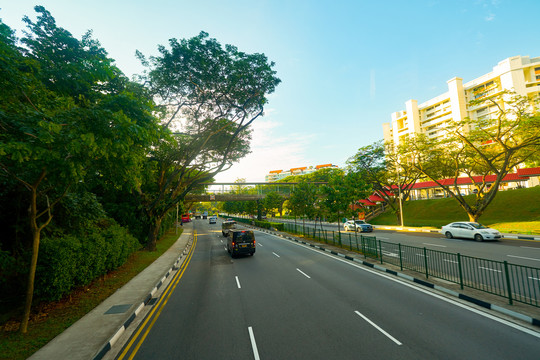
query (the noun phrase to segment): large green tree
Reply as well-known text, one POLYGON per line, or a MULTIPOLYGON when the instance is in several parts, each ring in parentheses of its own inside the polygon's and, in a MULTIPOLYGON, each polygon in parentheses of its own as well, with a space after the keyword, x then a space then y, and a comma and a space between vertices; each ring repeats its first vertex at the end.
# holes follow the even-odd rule
POLYGON ((174 136, 159 144, 160 149, 153 156, 153 183, 140 189, 146 211, 150 220, 147 247, 150 251, 155 248, 157 229, 163 216, 184 199, 185 195, 200 183, 209 181, 218 173, 227 169, 249 152, 250 125, 262 115, 268 96, 280 82, 273 69, 274 63, 269 61, 264 54, 246 54, 230 44, 223 47, 217 40, 210 38, 207 33, 201 32, 198 36, 184 40, 171 39, 168 46, 159 46, 159 55, 148 59, 138 52, 139 57, 148 70, 141 78, 154 95, 160 106, 160 114, 163 127, 172 131, 174 136))
POLYGON ((340 220, 343 216, 348 217, 354 216, 355 211, 353 206, 358 200, 366 197, 369 193, 370 187, 358 173, 350 172, 345 173, 343 170, 330 172, 327 185, 319 187, 322 195, 321 205, 328 216, 329 221, 337 221, 338 233, 340 230, 340 220))
POLYGON ((113 167, 124 185, 137 183, 137 174, 131 172, 144 158, 143 148, 147 146, 152 130, 151 102, 149 97, 141 99, 130 88, 130 83, 114 65, 98 42, 88 32, 79 41, 63 28, 57 27, 54 18, 42 6, 36 6, 38 17, 35 23, 27 17, 23 18, 28 29, 21 41, 24 46, 19 47, 12 31, 4 24, 0 24, 0 126, 0 167, 3 175, 21 185, 27 191, 28 220, 32 241, 32 252, 21 332, 26 332, 32 299, 41 232, 52 220, 55 205, 61 200, 73 185, 83 183, 87 176, 111 175, 113 167))
POLYGON ((536 161, 540 152, 540 116, 538 99, 520 96, 510 92, 504 91, 494 96, 479 99, 470 103, 470 107, 481 110, 488 115, 469 118, 452 124, 445 129, 446 135, 442 140, 432 140, 424 136, 419 136, 412 141, 408 157, 415 160, 410 162, 425 176, 437 183, 445 192, 457 200, 471 221, 477 221, 495 197, 504 178, 519 166, 528 162, 536 161), (476 190, 473 197, 466 197, 460 188, 460 179, 465 176, 476 190))
POLYGON ((396 215, 398 224, 402 219, 401 210, 399 203, 400 197, 403 202, 408 199, 414 183, 419 179, 421 172, 412 164, 411 160, 407 155, 410 147, 408 139, 404 139, 400 146, 395 146, 394 143, 385 143, 381 141, 360 148, 356 154, 347 161, 349 169, 349 171, 356 173, 361 178, 383 199, 385 204, 389 206, 396 215))

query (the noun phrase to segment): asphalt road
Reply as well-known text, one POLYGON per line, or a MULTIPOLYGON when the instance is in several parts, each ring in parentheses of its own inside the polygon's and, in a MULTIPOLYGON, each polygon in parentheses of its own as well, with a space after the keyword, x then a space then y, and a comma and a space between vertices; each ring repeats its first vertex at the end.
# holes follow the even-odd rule
MULTIPOLYGON (((443 234, 433 233, 407 232, 401 231, 392 231, 375 229, 372 233, 365 233, 362 235, 375 236, 379 240, 406 245, 453 253, 492 260, 499 261, 507 261, 514 264, 533 267, 540 268, 540 241, 511 239, 502 239, 498 241, 491 241, 477 242, 473 240, 463 239, 446 239, 443 234)), ((330 231, 337 231, 337 224, 323 225, 323 229, 330 231)), ((344 232, 342 226, 341 229, 344 240, 349 235, 353 236, 354 232, 344 232)), ((314 227, 313 223, 306 223, 306 227, 314 227)), ((296 225, 301 226, 302 224, 299 220, 296 225)))
POLYGON ((501 320, 425 290, 324 253, 268 234, 256 232, 257 248, 256 255, 232 259, 226 251, 219 225, 209 225, 203 220, 194 222, 198 237, 194 254, 187 269, 155 318, 137 331, 130 350, 135 359, 438 359, 535 359, 540 352, 540 333, 501 320))

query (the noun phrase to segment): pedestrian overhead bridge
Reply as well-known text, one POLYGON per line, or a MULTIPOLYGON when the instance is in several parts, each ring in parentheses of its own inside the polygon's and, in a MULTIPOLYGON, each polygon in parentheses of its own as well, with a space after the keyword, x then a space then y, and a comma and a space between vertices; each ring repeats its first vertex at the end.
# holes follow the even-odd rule
MULTIPOLYGON (((271 182, 231 183, 224 182, 222 183, 204 183, 200 184, 207 188, 203 194, 188 193, 185 198, 186 201, 195 202, 223 201, 247 201, 264 199, 269 192, 274 192, 286 198, 289 198, 294 188, 300 182, 271 182)), ((327 184, 327 182, 310 182, 310 184, 319 185, 327 184)))

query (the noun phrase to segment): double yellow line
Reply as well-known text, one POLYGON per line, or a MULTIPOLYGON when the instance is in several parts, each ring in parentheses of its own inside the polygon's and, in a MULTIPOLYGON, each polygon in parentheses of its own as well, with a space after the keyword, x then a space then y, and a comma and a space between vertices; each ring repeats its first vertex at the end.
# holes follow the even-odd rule
POLYGON ((127 359, 132 360, 152 328, 157 319, 160 315, 162 310, 168 301, 170 296, 182 277, 193 255, 194 250, 197 243, 197 232, 194 230, 193 237, 193 243, 186 258, 177 273, 176 273, 156 304, 124 349, 117 359, 122 360, 129 354, 127 359), (136 344, 132 351, 131 349, 134 344, 136 344))

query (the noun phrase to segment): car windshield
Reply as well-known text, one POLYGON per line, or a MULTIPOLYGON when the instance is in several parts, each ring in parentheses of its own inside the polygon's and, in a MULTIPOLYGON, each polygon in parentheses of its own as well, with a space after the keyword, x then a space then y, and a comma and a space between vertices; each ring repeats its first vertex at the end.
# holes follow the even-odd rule
POLYGON ((358 224, 367 224, 365 221, 361 220, 356 220, 355 223, 358 224))
POLYGON ((486 229, 489 228, 479 223, 469 223, 469 225, 477 229, 486 229))

